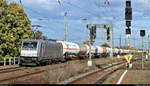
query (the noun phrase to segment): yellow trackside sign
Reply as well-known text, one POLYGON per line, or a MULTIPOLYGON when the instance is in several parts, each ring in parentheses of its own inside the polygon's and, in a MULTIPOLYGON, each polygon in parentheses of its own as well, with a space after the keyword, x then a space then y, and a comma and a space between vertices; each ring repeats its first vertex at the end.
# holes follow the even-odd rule
POLYGON ((128 63, 130 63, 130 59, 131 60, 133 55, 126 55, 125 57, 128 63))

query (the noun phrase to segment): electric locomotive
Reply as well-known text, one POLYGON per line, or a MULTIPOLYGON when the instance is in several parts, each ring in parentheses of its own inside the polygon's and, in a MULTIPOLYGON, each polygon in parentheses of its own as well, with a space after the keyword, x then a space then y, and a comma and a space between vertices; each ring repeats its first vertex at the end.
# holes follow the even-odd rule
POLYGON ((58 43, 54 41, 44 40, 28 39, 24 39, 22 43, 21 51, 20 56, 20 65, 36 65, 45 64, 45 63, 47 64, 52 62, 53 61, 57 60, 61 60, 61 59, 63 56, 63 51, 62 53, 63 49, 61 43, 58 43))

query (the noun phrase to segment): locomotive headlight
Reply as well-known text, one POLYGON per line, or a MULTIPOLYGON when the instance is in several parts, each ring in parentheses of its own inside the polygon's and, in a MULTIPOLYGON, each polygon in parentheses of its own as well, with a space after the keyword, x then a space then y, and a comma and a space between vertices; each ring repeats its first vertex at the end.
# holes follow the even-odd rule
POLYGON ((36 60, 36 58, 32 58, 32 60, 36 60))
POLYGON ((24 58, 20 57, 20 60, 24 60, 24 58))
POLYGON ((25 53, 22 53, 22 56, 25 56, 25 53))
POLYGON ((37 56, 37 53, 33 53, 32 56, 37 56))

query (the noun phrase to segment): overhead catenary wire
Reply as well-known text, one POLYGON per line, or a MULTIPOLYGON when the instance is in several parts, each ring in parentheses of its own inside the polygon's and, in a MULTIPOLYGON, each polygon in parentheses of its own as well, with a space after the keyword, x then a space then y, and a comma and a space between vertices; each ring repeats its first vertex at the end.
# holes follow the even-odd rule
MULTIPOLYGON (((43 14, 40 13, 41 12, 35 11, 32 8, 29 8, 30 11, 32 11, 33 13, 37 14, 43 17, 43 18, 46 18, 42 20, 49 20, 48 17, 45 16, 43 16, 43 14)), ((19 0, 21 2, 20 4, 22 4, 22 2, 23 0, 21 1, 21 0, 19 0)), ((62 5, 62 3, 60 2, 58 4, 60 3, 62 5)), ((29 9, 25 7, 26 9, 29 9)), ((82 9, 85 10, 85 9, 83 9, 81 6, 82 9)), ((97 15, 94 15, 94 16, 97 16, 97 15)), ((93 15, 92 13, 91 15, 93 15)), ((88 13, 86 10, 87 13, 88 13)), ((59 1, 59 0, 58 0, 59 1)), ((80 7, 80 6, 79 6, 80 7)), ((92 12, 93 13, 93 12, 92 12)), ((90 14, 90 13, 89 14, 90 14)), ((94 13, 95 14, 95 13, 94 13)), ((51 20, 50 20, 51 21, 51 20)), ((55 21, 54 21, 55 22, 55 21)), ((62 22, 63 23, 63 22, 62 22)))
POLYGON ((95 16, 100 17, 100 16, 96 14, 91 12, 92 11, 84 10, 85 9, 77 5, 71 3, 67 1, 64 1, 65 3, 70 5, 71 6, 78 8, 81 10, 83 10, 85 12, 95 16))
POLYGON ((22 1, 20 0, 19 1, 21 5, 22 6, 23 6, 22 3, 22 1))
POLYGON ((29 8, 23 5, 22 0, 19 0, 20 5, 25 8, 33 12, 34 13, 35 13, 40 16, 44 18, 49 18, 45 16, 44 15, 37 11, 32 9, 33 8, 29 8))
MULTIPOLYGON (((39 12, 31 8, 27 7, 24 5, 23 4, 21 0, 19 0, 19 3, 26 9, 32 12, 33 13, 38 15, 42 17, 43 18, 38 18, 36 19, 40 21, 41 20, 46 20, 58 23, 59 23, 62 21, 58 20, 51 19, 47 16, 46 16, 39 12)), ((63 21, 61 22, 63 23, 63 21)))

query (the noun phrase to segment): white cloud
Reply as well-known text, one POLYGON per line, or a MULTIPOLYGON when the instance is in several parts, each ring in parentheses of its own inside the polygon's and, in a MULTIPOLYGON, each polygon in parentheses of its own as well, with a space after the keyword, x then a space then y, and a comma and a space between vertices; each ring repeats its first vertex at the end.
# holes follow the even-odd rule
POLYGON ((101 20, 113 20, 113 17, 103 17, 101 18, 99 19, 101 20))

